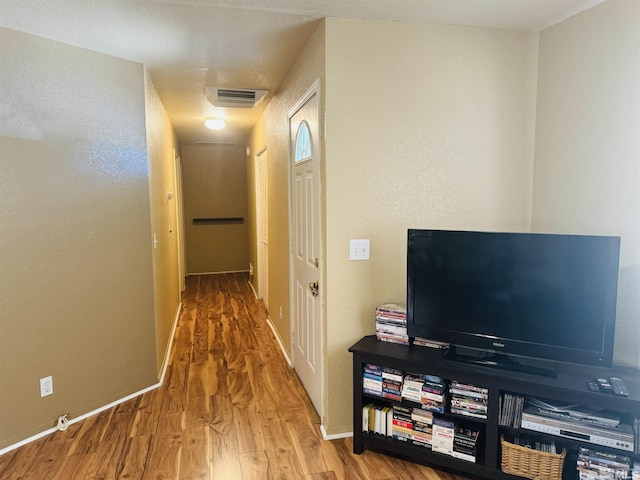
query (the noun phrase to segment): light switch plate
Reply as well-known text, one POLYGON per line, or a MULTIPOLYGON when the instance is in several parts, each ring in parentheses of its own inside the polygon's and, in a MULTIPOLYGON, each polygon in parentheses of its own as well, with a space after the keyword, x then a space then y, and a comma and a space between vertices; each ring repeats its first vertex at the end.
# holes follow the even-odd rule
POLYGON ((350 239, 350 253, 349 260, 369 260, 370 256, 370 239, 350 239))

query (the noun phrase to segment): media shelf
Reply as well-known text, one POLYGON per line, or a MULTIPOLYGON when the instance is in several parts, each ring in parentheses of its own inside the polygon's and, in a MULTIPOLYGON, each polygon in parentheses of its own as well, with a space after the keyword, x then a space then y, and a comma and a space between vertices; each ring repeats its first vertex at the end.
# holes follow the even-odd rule
POLYGON ((559 364, 555 367, 556 376, 552 377, 502 370, 480 365, 461 363, 444 358, 444 350, 408 345, 403 345, 377 341, 376 336, 366 336, 348 349, 353 355, 353 452, 359 454, 366 449, 397 456, 476 478, 499 479, 515 479, 520 477, 503 473, 501 467, 502 454, 500 437, 524 436, 536 440, 553 440, 557 446, 567 450, 562 478, 566 480, 577 480, 576 461, 580 446, 612 454, 622 455, 640 463, 640 454, 609 446, 598 445, 576 438, 566 438, 544 432, 538 432, 512 426, 500 425, 501 399, 506 394, 552 400, 557 402, 613 411, 630 418, 640 416, 640 370, 623 367, 606 368, 559 364), (363 407, 371 403, 385 405, 414 405, 414 402, 392 400, 363 392, 365 365, 376 365, 401 371, 432 375, 446 379, 480 386, 487 389, 486 419, 449 413, 449 409, 436 416, 477 425, 481 432, 475 462, 463 460, 375 433, 363 432, 363 407), (610 378, 614 376, 623 378, 630 396, 624 397, 590 391, 586 383, 598 377, 610 378))

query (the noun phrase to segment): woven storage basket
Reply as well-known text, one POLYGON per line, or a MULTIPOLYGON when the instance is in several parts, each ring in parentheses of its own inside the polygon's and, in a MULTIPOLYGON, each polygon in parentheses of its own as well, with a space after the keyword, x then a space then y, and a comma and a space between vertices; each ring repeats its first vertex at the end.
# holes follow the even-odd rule
POLYGON ((502 454, 502 461, 501 465, 502 471, 508 474, 516 475, 535 480, 561 480, 564 460, 566 455, 566 448, 559 454, 539 451, 534 449, 520 446, 505 441, 503 436, 501 436, 502 454))

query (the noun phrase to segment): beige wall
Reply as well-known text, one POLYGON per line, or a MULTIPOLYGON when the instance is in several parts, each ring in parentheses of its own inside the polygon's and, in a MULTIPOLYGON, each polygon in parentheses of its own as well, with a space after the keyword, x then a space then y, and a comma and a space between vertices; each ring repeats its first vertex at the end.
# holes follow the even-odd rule
MULTIPOLYGON (((271 309, 270 316, 283 347, 291 354, 289 279, 289 201, 288 197, 289 183, 289 145, 288 112, 312 85, 316 80, 320 78, 321 90, 320 99, 324 98, 323 90, 324 80, 324 24, 321 24, 308 43, 254 129, 250 138, 251 155, 248 161, 249 171, 248 180, 250 184, 249 191, 253 192, 249 202, 250 206, 251 240, 251 262, 256 266, 255 237, 255 155, 266 148, 268 164, 269 218, 269 289, 268 296, 271 309), (282 318, 278 317, 280 307, 283 312, 282 318)), ((254 283, 258 279, 257 269, 254 274, 254 283)))
POLYGON ((406 236, 408 228, 437 228, 528 231, 530 222, 531 200, 533 90, 527 76, 536 55, 535 38, 513 31, 425 24, 328 19, 326 35, 326 200, 327 300, 327 397, 325 427, 329 434, 351 430, 350 391, 351 379, 349 346, 363 335, 375 333, 374 306, 384 302, 406 303, 406 236), (371 261, 348 261, 348 245, 351 238, 371 239, 371 261))
POLYGON ((246 149, 245 145, 223 145, 201 146, 184 145, 181 151, 184 191, 185 231, 187 258, 187 270, 188 274, 249 270, 248 211, 246 149), (242 217, 244 222, 236 224, 221 224, 193 225, 193 218, 231 218, 242 217))
POLYGON ((640 144, 638 140, 640 129, 640 2, 609 1, 599 5, 542 32, 540 36, 540 62, 539 69, 532 229, 539 231, 621 235, 621 250, 614 362, 640 368, 640 144))
POLYGON ((0 449, 53 426, 59 415, 70 413, 73 418, 155 383, 157 378, 150 221, 149 178, 146 149, 144 71, 141 65, 5 29, 0 29, 1 110, 0 125, 0 382, 0 449), (53 375, 54 395, 40 399, 39 378, 53 375))
POLYGON ((171 334, 179 312, 181 284, 178 271, 178 236, 180 232, 178 226, 178 214, 176 206, 178 202, 176 184, 175 151, 177 155, 178 141, 165 110, 147 72, 145 70, 145 96, 147 141, 151 222, 151 230, 157 240, 157 245, 152 249, 157 372, 160 374, 167 358, 168 348, 172 342, 171 334))

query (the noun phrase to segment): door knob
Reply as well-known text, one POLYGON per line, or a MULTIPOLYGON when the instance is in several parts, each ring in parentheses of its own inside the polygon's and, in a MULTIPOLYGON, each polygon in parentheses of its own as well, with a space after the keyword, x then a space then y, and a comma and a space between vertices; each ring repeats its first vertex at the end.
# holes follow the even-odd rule
POLYGON ((319 285, 317 281, 313 282, 310 282, 309 284, 309 288, 311 292, 314 297, 318 296, 319 285))

